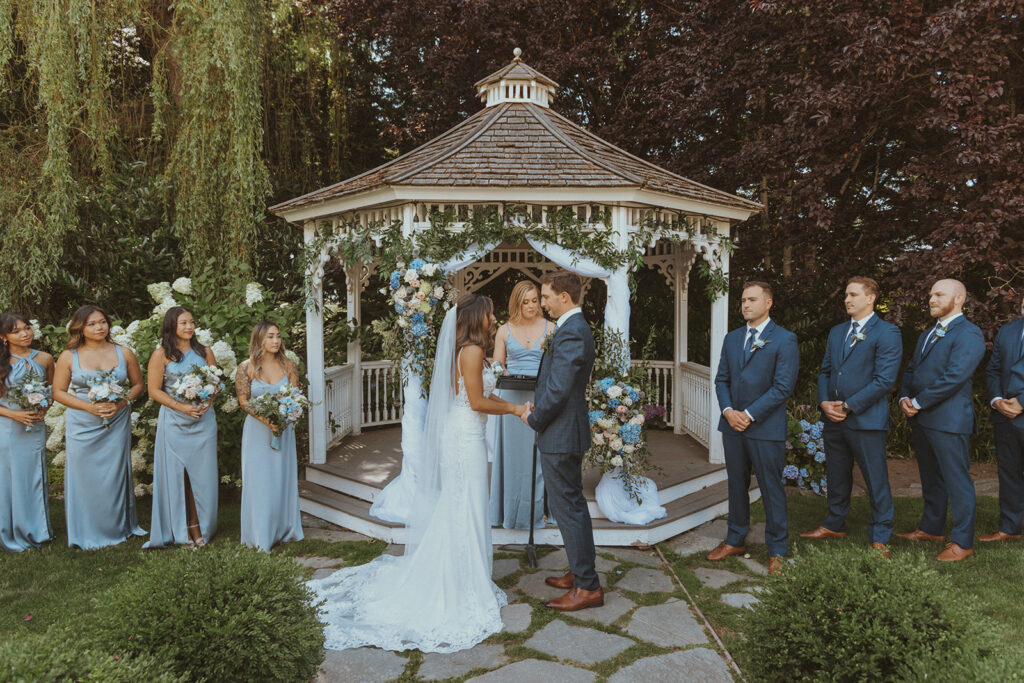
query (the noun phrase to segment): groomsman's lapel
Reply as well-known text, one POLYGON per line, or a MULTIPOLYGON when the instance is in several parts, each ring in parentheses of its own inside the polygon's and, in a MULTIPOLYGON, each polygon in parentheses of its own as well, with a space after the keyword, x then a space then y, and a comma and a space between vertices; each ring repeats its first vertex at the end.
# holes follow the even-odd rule
POLYGON ((745 347, 746 337, 749 333, 747 329, 743 329, 743 335, 740 335, 739 349, 741 369, 745 369, 753 363, 755 357, 760 353, 764 353, 773 340, 772 334, 776 326, 774 320, 771 320, 756 338, 757 341, 764 344, 759 348, 752 348, 749 360, 745 358, 744 345, 745 347))
POLYGON ((859 341, 851 347, 853 340, 853 336, 848 334, 850 327, 848 323, 842 339, 839 365, 844 364, 849 357, 856 351, 857 347, 866 344, 873 329, 880 318, 876 312, 858 333, 865 337, 864 341, 859 341))
MULTIPOLYGON (((949 323, 945 330, 944 336, 938 337, 934 334, 931 335, 932 339, 928 339, 928 332, 925 333, 926 342, 924 346, 921 350, 921 359, 923 360, 936 345, 943 343, 947 336, 952 333, 955 328, 966 318, 962 315, 949 323)), ((929 333, 934 328, 929 328, 929 333)))

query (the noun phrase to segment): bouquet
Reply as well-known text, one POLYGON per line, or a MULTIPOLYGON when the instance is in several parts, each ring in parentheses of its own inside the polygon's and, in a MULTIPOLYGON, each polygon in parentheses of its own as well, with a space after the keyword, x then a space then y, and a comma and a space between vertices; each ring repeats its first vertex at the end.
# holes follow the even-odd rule
POLYGON ((223 371, 215 365, 194 366, 191 372, 179 375, 171 389, 171 395, 178 400, 196 405, 210 402, 219 390, 222 384, 223 371))
POLYGON ((589 401, 590 405, 589 419, 591 430, 591 446, 587 455, 588 462, 597 464, 603 473, 621 467, 621 475, 626 489, 634 499, 638 496, 640 481, 646 471, 648 454, 645 437, 644 393, 623 381, 606 377, 592 384, 589 401))
POLYGON ((252 414, 267 421, 272 425, 275 432, 271 440, 271 447, 275 450, 281 450, 281 432, 297 422, 303 416, 304 410, 310 405, 308 400, 299 388, 287 385, 276 391, 261 395, 251 400, 249 404, 252 414))
MULTIPOLYGON (((93 403, 115 403, 121 400, 127 400, 127 394, 130 387, 128 381, 118 379, 115 374, 116 368, 97 373, 94 377, 87 381, 88 391, 87 400, 93 403)), ((111 418, 103 418, 103 428, 109 428, 111 418)))
MULTIPOLYGON (((30 370, 11 386, 8 395, 8 399, 12 405, 16 405, 19 409, 40 412, 52 406, 52 388, 45 383, 45 379, 37 374, 34 369, 30 370)), ((24 431, 28 432, 32 430, 34 425, 25 425, 24 431)))

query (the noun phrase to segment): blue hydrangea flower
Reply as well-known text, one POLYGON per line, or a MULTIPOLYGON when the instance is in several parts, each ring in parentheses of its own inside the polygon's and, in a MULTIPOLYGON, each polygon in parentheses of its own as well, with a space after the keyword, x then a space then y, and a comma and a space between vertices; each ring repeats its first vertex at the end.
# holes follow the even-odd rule
POLYGON ((400 314, 403 313, 404 309, 403 305, 399 303, 395 303, 395 311, 400 314))
POLYGON ((819 439, 822 437, 823 427, 824 426, 822 422, 819 422, 811 426, 810 431, 811 436, 815 439, 819 439))
POLYGON ((806 433, 802 433, 797 437, 802 443, 806 444, 810 442, 810 438, 806 433))
POLYGON ((613 410, 620 406, 620 401, 617 399, 609 399, 607 404, 609 408, 609 409, 613 410))
POLYGON ((824 451, 819 451, 815 452, 814 459, 816 462, 821 463, 825 462, 826 457, 824 451))
POLYGON ((427 325, 423 322, 415 322, 409 327, 414 336, 421 337, 427 334, 428 330, 427 325))
POLYGON ((590 424, 593 425, 600 419, 602 419, 605 415, 604 411, 598 410, 593 410, 588 413, 589 421, 590 424))
POLYGON ((807 478, 809 475, 809 471, 805 468, 800 468, 799 473, 802 478, 807 478))
POLYGON ((391 289, 396 290, 400 288, 401 284, 401 277, 399 271, 396 270, 391 273, 389 283, 391 289))
POLYGON ((639 441, 641 434, 641 427, 638 425, 625 424, 620 426, 618 432, 619 435, 625 443, 632 444, 639 441))
POLYGON ((422 312, 415 312, 412 317, 412 322, 415 323, 424 322, 424 316, 422 312))
POLYGON ((606 392, 608 388, 615 384, 615 379, 608 377, 598 380, 598 385, 601 389, 601 390, 606 392))
POLYGON ((799 475, 799 469, 794 465, 787 465, 783 470, 782 475, 783 473, 784 478, 791 479, 797 479, 799 475))
POLYGON ((820 487, 818 483, 813 481, 811 483, 810 481, 810 486, 814 493, 820 495, 820 487))
POLYGON ((802 429, 802 430, 807 431, 811 429, 811 425, 807 420, 803 419, 801 419, 799 423, 802 429))
POLYGON ((431 306, 435 306, 438 302, 438 299, 434 297, 431 297, 429 301, 429 302, 431 306))
POLYGON ((814 455, 818 450, 816 442, 810 440, 807 444, 807 450, 809 455, 814 455))
POLYGON ((427 263, 422 258, 413 259, 409 265, 409 268, 418 271, 427 263))
POLYGON ((639 400, 640 398, 639 392, 638 392, 632 387, 626 387, 625 391, 631 400, 635 402, 639 400))

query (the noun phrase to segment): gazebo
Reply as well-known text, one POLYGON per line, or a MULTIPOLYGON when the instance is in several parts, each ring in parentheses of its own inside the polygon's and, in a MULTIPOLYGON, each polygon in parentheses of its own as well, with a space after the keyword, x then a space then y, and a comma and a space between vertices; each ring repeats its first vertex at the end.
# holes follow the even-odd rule
MULTIPOLYGON (((612 232, 612 239, 623 249, 643 226, 659 226, 644 252, 643 262, 663 275, 674 300, 674 358, 646 363, 674 434, 687 439, 672 445, 667 434, 651 440, 662 444, 656 460, 664 469, 675 451, 687 450, 694 461, 681 482, 658 482, 663 504, 706 492, 707 487, 722 484, 721 496, 665 529, 606 536, 605 544, 653 542, 717 515, 724 509, 724 455, 716 427, 719 411, 710 368, 687 361, 688 274, 696 259, 703 257, 718 274, 728 276, 731 226, 762 209, 758 203, 691 181, 619 149, 558 114, 550 106, 559 85, 523 62, 517 48, 512 62, 474 85, 485 106, 478 112, 422 146, 365 173, 271 207, 270 211, 303 228, 306 244, 316 244, 323 232, 345 230, 345 226, 399 222, 404 236, 412 237, 429 227, 432 212, 449 210, 457 218, 449 227, 454 231, 476 211, 523 207, 542 224, 554 211, 571 208, 581 221, 612 232)), ((401 397, 395 393, 394 361, 363 362, 358 339, 349 342, 345 365, 325 368, 322 287, 324 267, 333 253, 325 246, 310 267, 311 305, 307 307, 307 360, 310 400, 310 459, 302 501, 302 509, 358 531, 400 542, 400 529, 375 522, 362 508, 378 495, 388 476, 374 474, 374 460, 400 464, 394 429, 363 431, 397 423, 402 419, 401 397), (332 491, 353 500, 332 498, 332 491)), ((510 269, 535 279, 558 266, 525 242, 500 244, 451 276, 460 291, 474 291, 510 269)), ((361 297, 377 267, 374 261, 346 267, 347 319, 361 324, 361 297)), ((622 311, 611 326, 628 335, 628 272, 623 268, 607 276, 609 307, 622 311)), ((727 332, 728 299, 721 291, 711 304, 711 368, 716 368, 723 338, 727 332)), ((517 534, 494 532, 495 544, 520 541, 517 534)))

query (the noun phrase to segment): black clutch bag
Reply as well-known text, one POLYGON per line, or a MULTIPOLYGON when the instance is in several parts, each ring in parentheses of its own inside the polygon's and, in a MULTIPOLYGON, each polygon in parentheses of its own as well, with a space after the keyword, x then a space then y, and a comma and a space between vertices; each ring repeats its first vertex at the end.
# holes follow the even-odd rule
POLYGON ((498 376, 496 385, 498 389, 518 390, 535 391, 538 377, 525 375, 510 374, 498 376))

